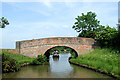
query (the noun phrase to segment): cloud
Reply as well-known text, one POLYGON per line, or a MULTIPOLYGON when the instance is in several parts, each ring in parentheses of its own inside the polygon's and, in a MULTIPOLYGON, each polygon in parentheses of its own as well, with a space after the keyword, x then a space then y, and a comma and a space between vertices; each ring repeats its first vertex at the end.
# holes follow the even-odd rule
POLYGON ((43 4, 50 8, 52 7, 50 0, 47 0, 43 1, 43 4))
POLYGON ((66 6, 72 8, 76 6, 74 3, 65 1, 66 6))
MULTIPOLYGON (((56 23, 52 22, 31 22, 33 23, 28 23, 22 24, 24 23, 20 24, 14 24, 13 23, 12 28, 11 30, 10 25, 5 28, 2 33, 3 35, 2 34, 3 38, 2 36, 3 43, 2 41, 3 45, 3 48, 15 48, 15 42, 17 41, 26 40, 37 39, 41 38, 54 37, 65 37, 70 36, 75 37, 77 33, 78 32, 76 32, 66 24, 57 22, 56 23)), ((0 39, 1 41, 1 37, 0 39)))
MULTIPOLYGON (((73 31, 72 26, 74 23, 75 17, 76 17, 82 13, 86 13, 85 14, 89 11, 92 11, 96 13, 97 15, 97 19, 99 19, 103 25, 110 24, 110 26, 112 25, 116 25, 117 17, 117 6, 113 6, 118 4, 116 3, 95 3, 94 2, 82 3, 83 2, 77 3, 72 4, 72 2, 65 2, 68 4, 66 5, 63 3, 58 4, 54 3, 52 3, 48 1, 48 4, 47 2, 45 3, 28 3, 30 4, 24 3, 19 4, 15 3, 8 3, 6 4, 11 4, 13 8, 14 7, 17 7, 15 12, 18 10, 21 12, 23 11, 24 15, 30 17, 24 13, 28 13, 28 11, 37 12, 33 13, 35 18, 27 21, 27 20, 26 17, 21 17, 23 18, 21 22, 17 16, 16 17, 16 23, 12 18, 18 13, 11 14, 10 15, 9 10, 6 9, 11 6, 7 6, 4 13, 10 18, 11 22, 10 25, 5 28, 2 33, 3 33, 3 47, 6 48, 15 48, 15 41, 23 40, 23 39, 27 40, 40 38, 55 37, 65 37, 70 36, 75 37, 79 34, 74 30, 73 31), (39 13, 37 15, 35 14, 38 13, 39 13), (41 15, 42 13, 42 16, 38 16, 41 15), (56 11, 56 15, 55 13, 56 11), (7 14, 8 12, 9 14, 7 14), (26 20, 24 20, 25 18, 26 20), (111 5, 108 5, 109 4, 111 5)), ((12 12, 12 8, 13 9, 12 7, 11 12, 12 12)), ((5 4, 4 6, 6 6, 5 4)), ((31 15, 30 16, 31 18, 31 15)))
POLYGON ((64 28, 69 28, 71 26, 67 25, 63 25, 64 28))
POLYGON ((119 0, 0 0, 3 2, 44 2, 42 1, 48 2, 46 1, 55 2, 119 2, 119 0))
MULTIPOLYGON (((13 6, 15 8, 16 7, 16 9, 26 10, 25 11, 32 11, 32 12, 35 12, 45 16, 50 16, 51 14, 47 10, 44 9, 44 7, 42 9, 40 9, 42 6, 41 6, 43 3, 42 2, 41 3, 33 3, 32 6, 31 5, 29 5, 28 1, 27 3, 23 3, 22 5, 21 3, 7 3, 9 5, 13 6), (22 7, 21 7, 22 6, 22 7)), ((46 5, 48 6, 46 1, 46 5)), ((45 4, 45 3, 44 4, 45 4)), ((50 6, 50 5, 49 5, 50 6)))
POLYGON ((101 24, 103 25, 107 25, 108 23, 111 27, 115 27, 118 20, 118 11, 117 13, 118 10, 117 3, 112 3, 112 2, 107 4, 105 3, 101 3, 87 2, 89 3, 84 3, 82 4, 84 5, 79 8, 74 8, 76 12, 76 16, 74 17, 78 17, 77 16, 82 14, 80 13, 84 13, 87 14, 88 11, 91 11, 96 13, 97 15, 97 17, 96 17, 99 21, 100 19, 101 24))
POLYGON ((2 48, 2 29, 0 27, 0 48, 2 48))

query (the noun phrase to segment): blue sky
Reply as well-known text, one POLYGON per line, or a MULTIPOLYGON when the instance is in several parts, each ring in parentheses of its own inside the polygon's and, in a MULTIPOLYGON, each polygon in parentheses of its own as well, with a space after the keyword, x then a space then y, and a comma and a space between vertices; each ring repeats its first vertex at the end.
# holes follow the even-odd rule
POLYGON ((0 48, 11 48, 11 49, 15 48, 15 42, 17 41, 26 40, 43 38, 54 37, 75 37, 79 34, 74 30, 72 28, 72 27, 75 21, 75 18, 79 15, 80 17, 81 13, 85 13, 85 14, 89 11, 95 12, 97 15, 97 19, 100 20, 101 24, 106 26, 108 24, 112 27, 117 27, 116 25, 118 22, 118 3, 116 2, 2 2, 2 16, 6 17, 9 21, 10 23, 11 24, 5 27, 7 28, 0 30, 1 31, 2 31, 1 40, 2 44, 0 44, 0 48))

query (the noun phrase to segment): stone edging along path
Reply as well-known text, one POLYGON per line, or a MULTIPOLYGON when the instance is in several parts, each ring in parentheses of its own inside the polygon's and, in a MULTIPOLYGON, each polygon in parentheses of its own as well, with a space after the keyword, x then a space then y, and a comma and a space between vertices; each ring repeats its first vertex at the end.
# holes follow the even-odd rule
POLYGON ((107 74, 107 75, 117 79, 120 80, 120 77, 114 75, 114 73, 110 73, 106 71, 99 69, 94 68, 96 67, 87 66, 89 65, 80 64, 72 62, 69 60, 69 63, 75 65, 89 69, 93 70, 93 71, 102 73, 103 74, 107 74))

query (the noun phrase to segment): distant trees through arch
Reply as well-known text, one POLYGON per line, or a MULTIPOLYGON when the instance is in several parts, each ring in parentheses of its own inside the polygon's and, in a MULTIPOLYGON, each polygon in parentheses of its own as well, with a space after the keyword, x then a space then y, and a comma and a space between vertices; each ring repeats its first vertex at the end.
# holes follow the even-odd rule
POLYGON ((57 46, 53 47, 47 50, 44 54, 48 59, 49 57, 49 56, 53 54, 54 51, 57 51, 61 54, 67 53, 71 53, 71 57, 78 57, 78 56, 77 52, 73 49, 69 47, 65 46, 57 46))

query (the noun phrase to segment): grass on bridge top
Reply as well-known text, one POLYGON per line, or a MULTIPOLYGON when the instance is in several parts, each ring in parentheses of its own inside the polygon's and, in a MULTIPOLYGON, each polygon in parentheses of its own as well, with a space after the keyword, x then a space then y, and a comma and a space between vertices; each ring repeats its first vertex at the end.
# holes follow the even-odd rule
POLYGON ((26 63, 31 63, 34 58, 30 58, 30 57, 19 54, 15 54, 8 52, 0 52, 0 54, 5 53, 3 54, 7 55, 13 59, 14 59, 20 64, 25 63, 28 62, 26 63))
POLYGON ((81 55, 75 59, 71 59, 70 61, 75 63, 87 65, 92 67, 96 67, 94 68, 104 70, 110 73, 114 73, 116 76, 120 76, 120 71, 118 69, 119 64, 118 63, 119 59, 118 59, 120 54, 119 51, 105 48, 106 49, 102 49, 98 48, 100 49, 96 49, 91 52, 87 54, 81 55))

